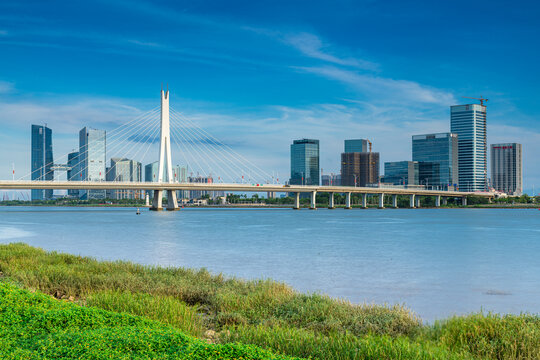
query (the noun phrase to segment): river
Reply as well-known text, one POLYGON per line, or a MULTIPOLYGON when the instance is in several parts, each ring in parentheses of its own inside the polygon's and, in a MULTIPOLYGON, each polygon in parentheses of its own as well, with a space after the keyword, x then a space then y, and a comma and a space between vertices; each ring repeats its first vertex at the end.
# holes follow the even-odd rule
POLYGON ((269 278, 285 282, 301 292, 318 292, 349 300, 354 303, 403 304, 429 322, 455 314, 464 314, 481 310, 501 313, 540 312, 540 211, 533 209, 433 209, 337 210, 245 209, 187 208, 177 212, 153 212, 143 209, 141 215, 136 215, 135 208, 5 207, 0 207, 0 243, 21 242, 47 249, 111 260, 128 260, 144 264, 198 268, 204 267, 213 272, 246 279, 269 278))

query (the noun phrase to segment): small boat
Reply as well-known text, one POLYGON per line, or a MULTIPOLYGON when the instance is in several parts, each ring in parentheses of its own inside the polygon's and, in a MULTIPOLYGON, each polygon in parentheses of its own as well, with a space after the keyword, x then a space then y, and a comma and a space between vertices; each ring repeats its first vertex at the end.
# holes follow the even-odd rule
POLYGON ((137 210, 136 214, 139 215, 141 214, 140 210, 138 207, 137 210))

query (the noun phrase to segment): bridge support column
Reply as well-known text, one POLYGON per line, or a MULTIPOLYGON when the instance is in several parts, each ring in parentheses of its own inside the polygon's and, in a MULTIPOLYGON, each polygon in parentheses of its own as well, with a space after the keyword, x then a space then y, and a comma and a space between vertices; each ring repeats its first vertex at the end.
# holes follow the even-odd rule
POLYGON ((299 210, 300 208, 300 193, 296 192, 298 193, 294 193, 294 202, 293 209, 295 210, 299 210))
POLYGON ((349 192, 347 193, 346 194, 346 200, 345 209, 351 209, 351 193, 349 192))
POLYGON ((410 208, 415 208, 415 196, 416 195, 412 194, 410 196, 410 208))
POLYGON ((150 208, 150 210, 155 211, 159 211, 163 210, 163 206, 162 202, 163 192, 162 190, 154 190, 152 205, 150 208))
POLYGON ((177 199, 177 195, 175 190, 168 190, 167 193, 167 197, 168 201, 167 208, 168 211, 174 211, 179 210, 178 202, 177 199))
POLYGON ((435 201, 435 205, 436 207, 440 207, 441 205, 441 195, 437 195, 435 201))
POLYGON ((421 197, 417 196, 415 198, 416 201, 414 202, 416 203, 415 206, 416 208, 420 208, 421 207, 421 203, 420 198, 421 197))
POLYGON ((395 195, 392 195, 392 204, 393 208, 398 208, 397 198, 397 194, 393 194, 395 195))
POLYGON ((442 197, 442 204, 446 206, 448 202, 448 201, 447 197, 442 197))
POLYGON ((367 208, 367 193, 360 194, 362 195, 362 208, 365 209, 367 208))
POLYGON ((329 202, 328 209, 335 209, 334 202, 334 193, 332 192, 330 193, 329 194, 329 202))
POLYGON ((316 210, 316 196, 317 192, 316 191, 312 191, 314 192, 311 192, 310 197, 311 201, 310 202, 310 209, 312 210, 316 210))
POLYGON ((385 194, 384 193, 380 193, 379 196, 379 209, 384 209, 384 198, 385 194))
POLYGON ((467 206, 467 197, 465 196, 463 197, 462 198, 462 206, 467 206))

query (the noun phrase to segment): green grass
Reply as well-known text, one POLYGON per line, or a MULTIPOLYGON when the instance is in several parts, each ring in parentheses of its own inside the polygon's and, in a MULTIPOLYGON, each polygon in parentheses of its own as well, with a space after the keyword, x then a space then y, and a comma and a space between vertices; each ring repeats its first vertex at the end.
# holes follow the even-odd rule
POLYGON ((275 355, 252 345, 232 344, 210 344, 184 334, 179 330, 155 321, 123 313, 117 313, 90 307, 83 307, 72 303, 59 301, 40 293, 31 293, 6 282, 0 282, 0 358, 5 359, 78 359, 202 359, 291 359, 288 357, 275 355))
MULTIPOLYGON (((429 326, 423 325, 413 313, 401 306, 355 305, 345 301, 318 294, 300 294, 284 284, 269 280, 245 281, 218 275, 211 275, 208 271, 144 266, 128 262, 105 262, 90 258, 45 251, 22 244, 0 245, 0 276, 30 290, 36 290, 64 299, 72 297, 75 303, 86 307, 97 308, 123 315, 136 315, 191 336, 222 344, 240 343, 254 345, 267 349, 276 354, 320 359, 540 359, 540 317, 535 315, 503 316, 488 314, 476 314, 448 319, 429 326)), ((103 337, 113 336, 116 329, 110 328, 103 337)))

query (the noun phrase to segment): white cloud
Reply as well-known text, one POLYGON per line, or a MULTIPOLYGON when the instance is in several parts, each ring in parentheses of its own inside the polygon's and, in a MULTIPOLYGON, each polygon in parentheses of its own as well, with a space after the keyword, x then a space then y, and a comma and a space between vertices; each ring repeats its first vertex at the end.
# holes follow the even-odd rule
POLYGON ((13 91, 14 90, 14 86, 13 83, 8 82, 4 81, 0 81, 0 94, 6 94, 13 91))
POLYGON ((346 70, 331 66, 324 66, 320 67, 297 67, 298 70, 315 74, 347 84, 376 100, 378 102, 383 102, 389 104, 410 102, 417 103, 438 104, 446 106, 455 102, 454 96, 448 92, 420 84, 416 82, 405 80, 399 80, 359 73, 354 71, 346 70))
POLYGON ((301 32, 303 33, 291 34, 284 36, 284 41, 297 49, 305 55, 309 57, 340 65, 354 67, 366 70, 378 70, 379 65, 369 61, 350 57, 338 57, 324 50, 329 48, 330 46, 326 44, 317 36, 311 33, 301 32))

